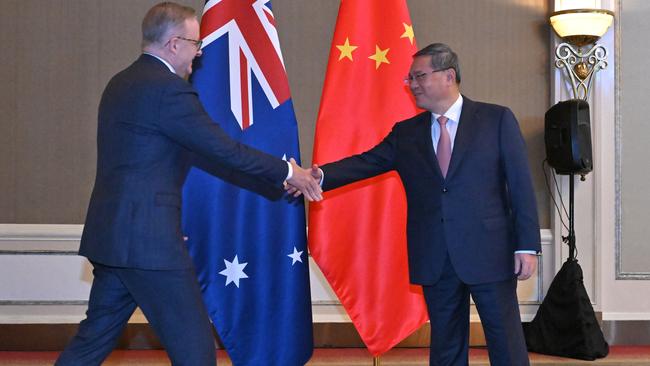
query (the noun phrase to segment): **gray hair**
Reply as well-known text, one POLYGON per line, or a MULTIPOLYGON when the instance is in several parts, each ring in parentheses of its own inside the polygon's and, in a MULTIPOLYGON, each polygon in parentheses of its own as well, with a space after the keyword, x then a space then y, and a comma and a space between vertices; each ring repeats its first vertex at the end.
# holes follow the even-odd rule
POLYGON ((143 48, 152 44, 162 43, 168 31, 183 24, 187 19, 196 18, 196 12, 192 7, 184 6, 171 2, 162 2, 152 7, 146 14, 142 22, 142 46, 143 48))
POLYGON ((456 76, 456 83, 460 84, 461 80, 461 76, 459 62, 457 54, 447 45, 442 43, 433 43, 423 48, 413 55, 413 58, 423 56, 431 56, 431 65, 434 70, 454 69, 456 76))

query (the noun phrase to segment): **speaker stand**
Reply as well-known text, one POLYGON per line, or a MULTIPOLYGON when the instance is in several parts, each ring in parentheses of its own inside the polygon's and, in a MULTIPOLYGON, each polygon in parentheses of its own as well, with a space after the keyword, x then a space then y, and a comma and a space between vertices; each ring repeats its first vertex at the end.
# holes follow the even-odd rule
POLYGON ((569 248, 569 256, 568 260, 572 261, 576 260, 576 243, 574 225, 575 220, 574 213, 574 183, 575 175, 570 173, 569 178, 569 231, 568 236, 563 238, 564 242, 568 244, 569 248))

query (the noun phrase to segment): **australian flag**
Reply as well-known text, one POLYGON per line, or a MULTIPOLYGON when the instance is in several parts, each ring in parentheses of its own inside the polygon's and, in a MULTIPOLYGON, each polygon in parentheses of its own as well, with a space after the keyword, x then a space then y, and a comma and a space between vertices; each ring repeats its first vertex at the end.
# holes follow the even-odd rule
MULTIPOLYGON (((289 200, 280 187, 271 187, 253 177, 213 167, 203 168, 221 179, 193 167, 184 186, 183 224, 190 253, 193 258, 206 306, 219 335, 234 365, 305 365, 313 351, 312 323, 304 205, 302 200, 289 200)), ((201 22, 202 56, 196 60, 191 81, 199 93, 201 101, 212 118, 233 138, 284 160, 292 157, 299 161, 298 130, 270 0, 211 0, 206 3, 201 22)))

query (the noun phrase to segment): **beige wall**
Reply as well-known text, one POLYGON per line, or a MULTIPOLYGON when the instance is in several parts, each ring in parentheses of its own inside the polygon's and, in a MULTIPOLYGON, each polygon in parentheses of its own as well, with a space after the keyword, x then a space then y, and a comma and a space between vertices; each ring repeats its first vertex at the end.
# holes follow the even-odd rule
POLYGON ((650 181, 650 174, 647 169, 649 151, 647 140, 650 135, 650 126, 647 122, 650 106, 647 102, 647 90, 650 83, 646 60, 650 57, 650 50, 642 46, 647 40, 650 29, 647 18, 650 14, 650 2, 642 0, 624 0, 622 4, 620 15, 620 71, 619 134, 618 147, 619 171, 618 180, 620 196, 618 202, 620 230, 619 244, 620 268, 616 275, 631 276, 640 276, 650 280, 650 247, 647 242, 650 234, 649 218, 650 195, 648 193, 648 185, 650 181))
MULTIPOLYGON (((110 77, 133 60, 139 52, 139 24, 145 10, 157 1, 143 0, 1 0, 0 5, 0 44, 4 45, 0 60, 0 223, 83 224, 87 202, 94 179, 96 111, 101 91, 110 77)), ((546 0, 409 0, 409 6, 419 46, 438 41, 448 43, 459 53, 463 75, 462 91, 471 98, 510 106, 518 117, 527 142, 537 195, 542 228, 549 228, 549 207, 540 164, 544 157, 543 136, 543 115, 549 105, 549 28, 546 22, 548 4, 546 0)), ((310 162, 316 115, 339 1, 333 0, 272 0, 300 129, 303 161, 310 162)), ((201 9, 202 0, 178 1, 201 9)))

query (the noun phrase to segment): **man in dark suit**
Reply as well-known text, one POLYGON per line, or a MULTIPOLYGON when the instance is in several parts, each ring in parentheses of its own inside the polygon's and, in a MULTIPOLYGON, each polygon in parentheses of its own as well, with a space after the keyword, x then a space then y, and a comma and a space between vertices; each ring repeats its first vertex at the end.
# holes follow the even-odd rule
POLYGON ((253 149, 234 141, 211 120, 201 106, 196 92, 185 79, 192 72, 192 59, 200 55, 199 24, 193 9, 172 3, 161 3, 150 9, 143 21, 143 54, 130 66, 113 77, 104 91, 99 109, 97 173, 81 241, 79 253, 92 261, 94 277, 86 317, 81 323, 77 334, 59 357, 57 365, 98 365, 108 356, 134 310, 139 306, 168 352, 173 365, 214 365, 216 361, 213 336, 191 260, 186 249, 181 230, 181 188, 189 168, 190 154, 195 154, 211 164, 245 173, 280 187, 285 180, 292 185, 296 184, 309 200, 320 199, 320 187, 314 178, 295 164, 253 149))
POLYGON ((408 211, 407 228, 410 281, 423 287, 431 323, 431 365, 468 365, 469 316, 470 294, 474 300, 485 331, 491 364, 520 366, 529 364, 521 323, 516 292, 517 279, 526 280, 535 272, 540 243, 537 209, 527 159, 525 144, 513 113, 506 107, 472 101, 459 93, 460 71, 457 55, 445 44, 432 44, 416 53, 406 82, 415 98, 417 106, 427 111, 410 119, 397 123, 387 137, 370 151, 312 169, 314 177, 322 180, 323 189, 328 190, 395 169, 401 177, 406 192, 408 211))

